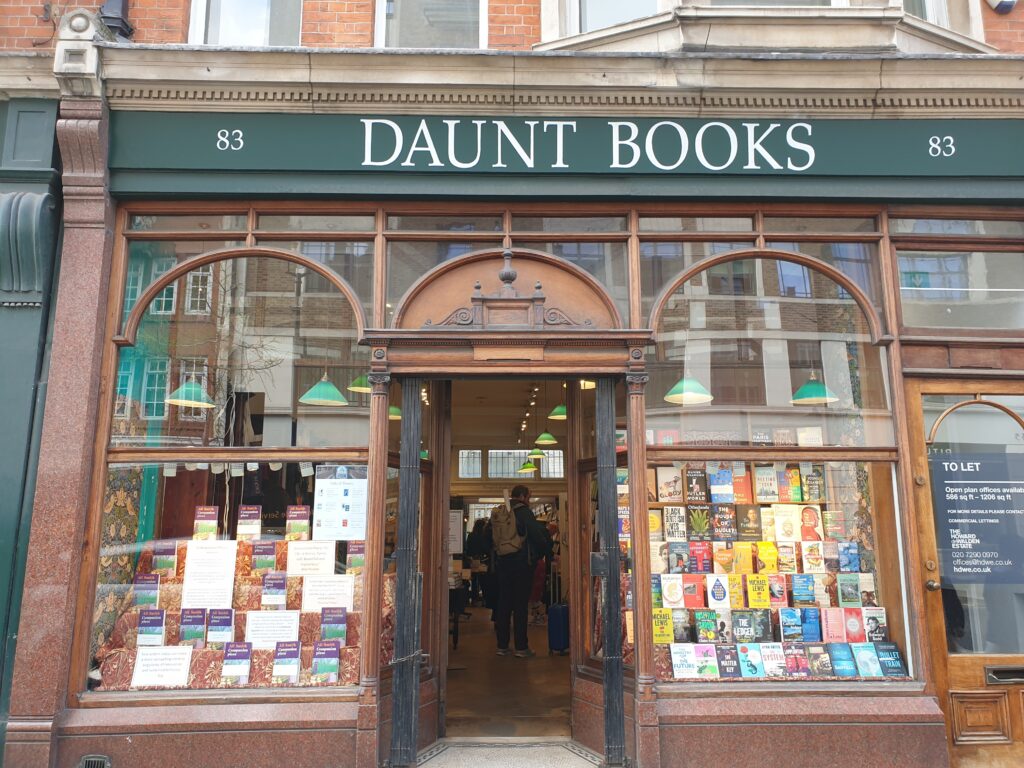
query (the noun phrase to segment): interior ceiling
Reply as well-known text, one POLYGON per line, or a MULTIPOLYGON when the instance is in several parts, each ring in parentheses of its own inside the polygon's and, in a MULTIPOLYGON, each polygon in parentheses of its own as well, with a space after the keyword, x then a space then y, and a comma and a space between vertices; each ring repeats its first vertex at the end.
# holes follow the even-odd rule
POLYGON ((453 380, 452 385, 452 440, 454 448, 532 448, 534 439, 542 431, 551 432, 559 441, 553 448, 564 448, 568 422, 548 419, 547 415, 556 405, 565 403, 562 380, 554 380, 519 378, 515 379, 493 379, 476 378, 453 380), (527 420, 527 430, 521 431, 521 422, 527 420), (536 406, 529 406, 530 400, 535 400, 536 406), (534 397, 534 387, 539 388, 534 397), (529 418, 524 417, 527 412, 531 414, 529 418), (522 437, 521 445, 516 443, 522 437))

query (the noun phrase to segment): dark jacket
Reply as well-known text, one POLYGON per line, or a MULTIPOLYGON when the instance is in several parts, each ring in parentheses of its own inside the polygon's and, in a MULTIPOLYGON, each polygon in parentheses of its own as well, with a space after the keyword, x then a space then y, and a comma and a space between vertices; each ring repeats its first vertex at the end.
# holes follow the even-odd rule
POLYGON ((552 541, 549 533, 544 525, 537 521, 529 506, 519 501, 512 501, 512 509, 516 517, 517 527, 517 533, 526 537, 524 545, 519 552, 505 557, 512 558, 519 558, 531 566, 543 557, 552 555, 552 541))

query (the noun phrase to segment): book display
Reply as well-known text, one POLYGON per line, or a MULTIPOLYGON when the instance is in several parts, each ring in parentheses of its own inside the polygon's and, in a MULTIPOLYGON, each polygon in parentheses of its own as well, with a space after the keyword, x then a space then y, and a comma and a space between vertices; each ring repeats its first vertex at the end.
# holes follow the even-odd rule
MULTIPOLYGON (((229 502, 221 494, 188 509, 162 507, 155 521, 156 540, 137 543, 137 555, 118 571, 119 584, 107 578, 101 597, 108 619, 95 625, 91 687, 103 691, 170 688, 262 688, 278 686, 342 686, 358 684, 366 542, 309 537, 310 504, 268 504, 272 494, 263 494, 263 504, 229 502), (152 671, 173 648, 173 661, 188 672, 165 678, 152 671)), ((212 477, 237 484, 248 492, 260 489, 253 475, 245 474, 237 481, 224 471, 212 477)), ((330 468, 351 470, 351 475, 365 474, 364 466, 330 468)), ((315 490, 315 477, 301 481, 311 495, 315 490)), ((328 516, 332 510, 322 502, 317 512, 328 516)))
POLYGON ((890 618, 880 599, 874 547, 874 515, 870 507, 849 508, 849 485, 858 477, 853 463, 777 462, 690 462, 665 468, 653 466, 654 475, 676 473, 685 481, 684 503, 648 502, 648 513, 664 515, 657 528, 674 532, 669 551, 668 564, 652 556, 652 569, 660 569, 658 632, 655 636, 656 669, 659 680, 781 680, 906 678, 908 669, 896 638, 890 636, 890 618))

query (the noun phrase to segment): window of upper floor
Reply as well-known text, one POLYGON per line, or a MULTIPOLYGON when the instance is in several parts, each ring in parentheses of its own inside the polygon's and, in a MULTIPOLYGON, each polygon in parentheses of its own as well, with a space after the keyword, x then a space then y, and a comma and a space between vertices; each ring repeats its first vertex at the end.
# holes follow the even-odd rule
POLYGON ((376 5, 374 44, 377 48, 452 49, 485 49, 488 44, 487 34, 488 0, 377 0, 376 5))
POLYGON ((257 47, 272 46, 297 46, 301 44, 302 0, 192 0, 189 33, 189 43, 225 46, 257 47))

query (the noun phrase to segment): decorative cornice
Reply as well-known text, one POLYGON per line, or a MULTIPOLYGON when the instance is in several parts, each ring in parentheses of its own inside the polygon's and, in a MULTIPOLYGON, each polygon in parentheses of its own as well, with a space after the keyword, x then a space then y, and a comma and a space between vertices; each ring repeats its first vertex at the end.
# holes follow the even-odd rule
POLYGON ((53 55, 49 52, 44 53, 0 52, 0 101, 18 98, 58 98, 60 93, 57 81, 53 74, 53 55))

